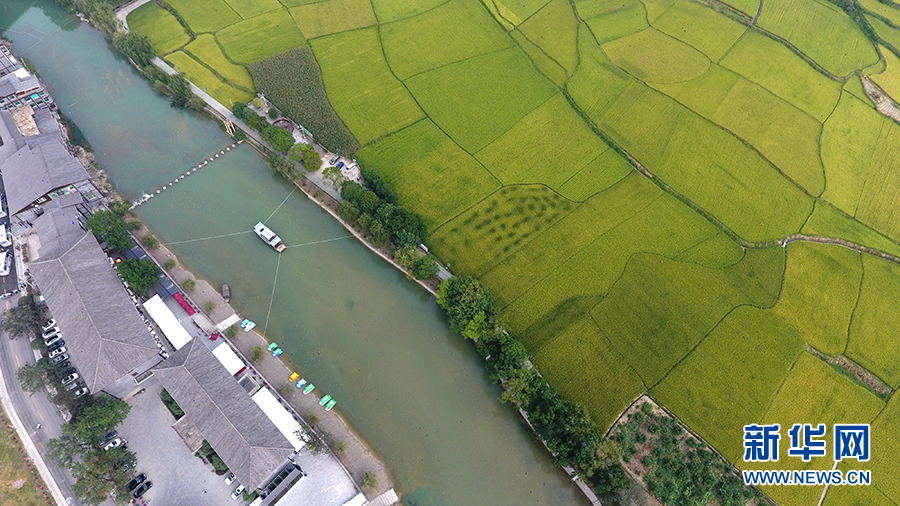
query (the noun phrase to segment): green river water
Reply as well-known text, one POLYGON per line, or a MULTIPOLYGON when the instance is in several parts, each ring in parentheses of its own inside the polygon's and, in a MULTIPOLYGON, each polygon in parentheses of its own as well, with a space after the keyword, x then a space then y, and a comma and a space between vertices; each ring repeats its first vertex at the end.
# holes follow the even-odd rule
MULTIPOLYGON (((307 198, 268 170, 260 155, 241 145, 138 208, 138 214, 190 269, 215 284, 229 283, 235 307, 285 350, 285 355, 301 374, 338 400, 337 410, 390 466, 408 505, 582 505, 586 503, 564 473, 553 467, 545 450, 535 442, 514 410, 498 401, 499 389, 490 383, 472 346, 450 332, 434 299, 352 238, 306 245, 313 242, 345 237, 347 232, 307 198), (280 257, 250 233, 196 242, 204 237, 245 232, 271 215, 268 223, 290 247, 280 257)), ((18 52, 33 63, 65 115, 76 123, 118 192, 132 200, 168 181, 231 143, 215 122, 172 107, 121 56, 113 52, 101 34, 57 7, 52 1, 0 0, 0 28, 18 52)))

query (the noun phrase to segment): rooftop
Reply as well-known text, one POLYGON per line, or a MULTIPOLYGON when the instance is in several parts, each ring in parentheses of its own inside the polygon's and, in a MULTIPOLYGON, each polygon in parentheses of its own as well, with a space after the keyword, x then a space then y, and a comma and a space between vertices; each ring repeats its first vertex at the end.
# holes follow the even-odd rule
POLYGON ((240 482, 251 490, 264 485, 264 481, 294 454, 294 448, 215 357, 205 344, 197 339, 193 339, 161 364, 154 368, 154 374, 200 431, 240 482))
POLYGON ((52 209, 36 220, 35 228, 42 245, 37 259, 30 264, 30 269, 64 337, 70 358, 91 391, 95 392, 103 389, 140 366, 161 361, 156 344, 103 251, 92 234, 84 231, 72 221, 71 207, 52 209))

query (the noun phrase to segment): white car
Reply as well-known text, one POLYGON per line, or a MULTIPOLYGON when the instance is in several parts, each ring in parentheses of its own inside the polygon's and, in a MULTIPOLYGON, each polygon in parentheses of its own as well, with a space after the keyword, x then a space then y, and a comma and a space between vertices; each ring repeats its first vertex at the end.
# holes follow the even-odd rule
POLYGON ((46 332, 57 325, 55 319, 50 319, 42 328, 43 331, 46 332))
POLYGON ((43 334, 43 338, 46 339, 55 335, 59 333, 59 328, 55 326, 45 330, 43 334))
POLYGON ((49 357, 51 359, 59 355, 64 354, 67 350, 64 346, 50 352, 49 357))
POLYGON ((77 373, 73 373, 63 379, 62 383, 63 385, 67 385, 77 380, 80 377, 77 373))
POLYGON ((243 485, 239 485, 234 491, 231 496, 233 500, 237 500, 242 494, 244 492, 245 488, 243 485))
POLYGON ((62 336, 59 334, 55 334, 47 339, 45 342, 45 346, 50 346, 60 340, 62 336))
POLYGON ((116 448, 120 446, 126 442, 122 439, 117 437, 107 443, 102 447, 104 451, 107 451, 113 448, 116 448))
POLYGON ((235 477, 233 472, 231 473, 230 473, 226 476, 225 481, 226 485, 229 485, 234 481, 235 477))

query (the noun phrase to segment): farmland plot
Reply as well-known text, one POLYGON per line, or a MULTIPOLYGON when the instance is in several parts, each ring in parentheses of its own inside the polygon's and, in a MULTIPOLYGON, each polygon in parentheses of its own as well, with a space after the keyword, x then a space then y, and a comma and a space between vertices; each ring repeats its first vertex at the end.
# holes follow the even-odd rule
POLYGON ((748 28, 702 5, 685 1, 677 1, 659 17, 650 23, 654 28, 691 46, 704 54, 714 62, 718 61, 737 41, 748 28))
POLYGON ((562 184, 559 188, 559 193, 570 200, 583 201, 610 187, 632 172, 634 169, 631 164, 613 149, 608 149, 602 153, 562 184))
POLYGON ((621 68, 639 80, 650 83, 674 83, 692 80, 704 74, 710 66, 710 60, 697 50, 682 42, 653 28, 648 28, 634 34, 605 43, 602 47, 612 61, 621 68))
POLYGON ((279 9, 265 14, 236 23, 217 32, 216 38, 232 61, 243 63, 252 63, 307 44, 288 12, 283 9, 279 9))
POLYGON ((796 242, 787 246, 787 266, 780 296, 774 310, 795 327, 809 344, 828 355, 839 355, 845 351, 851 316, 856 305, 862 273, 860 253, 839 246, 796 242))
POLYGON ((409 209, 423 216, 430 229, 434 229, 449 219, 475 204, 500 187, 500 183, 476 160, 457 145, 429 120, 425 119, 369 145, 358 153, 359 161, 365 167, 377 170, 379 174, 392 184, 401 197, 401 203, 409 209))
POLYGON ((850 327, 849 338, 846 355, 877 375, 894 388, 900 387, 900 363, 896 360, 900 353, 900 343, 896 338, 896 330, 900 321, 900 316, 896 310, 896 301, 900 293, 900 266, 888 261, 869 256, 863 256, 864 273, 857 307, 854 312, 850 327))
POLYGON ((556 94, 546 102, 529 113, 504 134, 476 154, 476 158, 483 164, 504 184, 533 183, 542 183, 557 190, 563 183, 609 148, 603 141, 599 139, 573 110, 561 94, 556 94))
POLYGON ((558 91, 545 77, 537 72, 531 62, 518 47, 478 56, 417 75, 406 81, 407 86, 429 117, 464 149, 468 152, 475 153, 508 130, 519 120, 554 95, 558 91))
POLYGON ((209 34, 202 34, 184 48, 184 50, 192 55, 197 59, 213 69, 229 83, 250 90, 254 90, 253 80, 245 67, 233 64, 226 57, 216 43, 213 36, 209 34))
POLYGON ((166 60, 170 62, 175 69, 184 72, 187 78, 194 84, 208 93, 219 102, 228 106, 236 102, 247 102, 253 98, 253 94, 235 87, 223 81, 205 66, 183 51, 177 51, 166 56, 166 60))
POLYGON ((897 504, 892 501, 875 486, 847 487, 842 486, 838 487, 830 487, 822 506, 894 506, 897 504))
POLYGON ((414 2, 407 0, 372 0, 372 4, 374 12, 379 23, 388 23, 420 14, 436 7, 446 2, 446 0, 418 0, 414 2))
POLYGON ((749 30, 724 57, 719 64, 766 88, 779 97, 805 111, 820 121, 825 121, 840 98, 841 84, 825 77, 786 47, 767 37, 749 30))
POLYGON ((377 33, 374 28, 336 34, 311 41, 313 50, 321 66, 326 90, 334 108, 362 145, 385 135, 391 133, 422 119, 424 115, 406 89, 391 73, 384 59, 377 33))
POLYGON ((539 47, 554 62, 563 68, 568 76, 574 74, 578 64, 578 52, 577 43, 579 23, 568 0, 553 0, 520 25, 519 30, 533 43, 539 47))
POLYGON ((169 12, 154 2, 149 2, 131 12, 127 18, 129 29, 137 33, 148 37, 154 50, 161 55, 174 51, 190 41, 190 37, 176 18, 169 12))
POLYGON ((867 246, 900 257, 900 244, 869 227, 857 221, 850 216, 842 212, 827 202, 818 199, 815 205, 814 211, 805 224, 801 232, 806 234, 845 239, 855 243, 867 246))
POLYGON ((551 382, 563 395, 585 406, 592 418, 601 427, 608 427, 615 419, 644 389, 639 377, 627 364, 589 317, 585 316, 534 353, 534 361, 546 379, 551 382))
POLYGON ((191 0, 167 0, 166 3, 176 10, 194 33, 216 32, 220 29, 238 22, 242 19, 224 0, 205 0, 201 1, 191 0))
POLYGON ((273 10, 282 10, 282 4, 277 0, 224 0, 228 5, 244 19, 248 19, 273 10))
POLYGON ((884 71, 874 75, 871 75, 871 79, 883 90, 889 95, 896 100, 900 99, 900 75, 900 60, 890 51, 882 46, 882 52, 886 66, 884 71))
MULTIPOLYGON (((871 448, 873 449, 868 466, 872 471, 873 478, 880 477, 876 483, 877 489, 883 493, 896 504, 900 499, 900 476, 896 471, 896 456, 900 450, 900 398, 893 396, 887 406, 871 425, 871 448)), ((852 487, 856 488, 872 488, 870 487, 852 487)))
POLYGON ((782 318, 773 312, 748 306, 741 306, 732 311, 662 382, 650 391, 653 395, 732 462, 740 461, 743 451, 741 426, 761 418, 803 349, 804 343, 798 332, 782 318))
POLYGON ((481 54, 497 51, 511 46, 515 43, 496 23, 479 3, 468 0, 451 0, 444 4, 417 16, 381 26, 380 31, 386 59, 392 70, 399 79, 404 80, 414 75, 481 54), (463 30, 468 34, 464 37, 458 36, 463 30))
POLYGON ((900 182, 900 159, 895 155, 900 147, 900 126, 890 121, 886 121, 881 131, 881 135, 872 154, 869 168, 855 216, 860 221, 892 238, 900 238, 900 182))
MULTIPOLYGON (((739 467, 757 469, 830 470, 834 464, 831 441, 833 425, 843 423, 870 423, 885 408, 885 403, 863 387, 854 383, 834 370, 826 363, 808 353, 802 353, 761 421, 765 424, 779 423, 783 434, 779 462, 757 463, 739 462, 739 467), (825 457, 813 457, 808 463, 799 458, 787 455, 786 432, 794 423, 825 424, 828 453, 825 457)), ((779 506, 803 506, 816 504, 825 486, 772 486, 762 488, 779 506)), ((866 469, 867 464, 857 463, 854 467, 866 469)), ((845 487, 830 487, 831 490, 845 487)), ((870 488, 866 487, 846 487, 851 488, 870 488)))
POLYGON ((630 261, 623 275, 591 313, 598 326, 638 373, 646 385, 653 386, 674 366, 697 345, 700 341, 727 313, 740 304, 749 304, 762 307, 773 305, 778 293, 784 261, 784 249, 775 248, 767 250, 750 250, 739 263, 725 269, 708 269, 695 264, 675 262, 659 256, 637 255, 630 261))
POLYGON ((599 126, 610 134, 612 138, 643 162, 649 170, 701 207, 710 212, 745 239, 756 241, 771 239, 799 231, 806 218, 812 210, 812 201, 755 152, 748 148, 732 135, 698 116, 665 96, 638 83, 632 83, 617 99, 600 120, 599 126))
POLYGON ((304 36, 309 39, 331 34, 353 30, 374 25, 377 23, 371 3, 367 0, 328 0, 290 8, 291 14, 304 36))
POLYGON ((567 84, 567 88, 572 98, 590 119, 596 124, 605 111, 633 79, 627 74, 612 63, 596 43, 588 29, 582 25, 579 30, 578 40, 579 44, 580 63, 578 71, 567 84))
POLYGON ((575 4, 579 17, 583 19, 592 32, 598 43, 602 43, 620 38, 640 31, 648 27, 647 14, 643 4, 638 0, 576 0, 575 4))

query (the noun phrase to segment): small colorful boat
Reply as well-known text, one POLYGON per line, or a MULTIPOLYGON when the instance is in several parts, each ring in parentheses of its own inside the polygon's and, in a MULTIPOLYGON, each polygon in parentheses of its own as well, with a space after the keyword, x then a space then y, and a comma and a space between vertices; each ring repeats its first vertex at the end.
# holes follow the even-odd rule
POLYGON ((273 357, 277 357, 283 353, 283 350, 279 348, 273 352, 273 357))
POLYGON ((296 383, 296 387, 299 389, 304 387, 307 383, 308 382, 304 379, 301 379, 296 383))
POLYGON ((319 402, 321 404, 319 405, 324 405, 330 401, 332 399, 330 395, 327 394, 321 398, 319 402))
POLYGON ((278 347, 277 343, 273 342, 268 346, 268 350, 270 351, 274 351, 278 347))
POLYGON ((248 332, 253 329, 256 325, 254 322, 250 321, 243 327, 245 332, 248 332))
POLYGON ((297 373, 293 373, 289 378, 289 382, 293 383, 295 380, 299 378, 299 374, 297 373))
POLYGON ((333 399, 331 399, 327 404, 325 408, 327 410, 325 411, 330 411, 334 406, 336 403, 337 402, 333 399))
POLYGON ((304 395, 308 394, 314 390, 315 386, 311 383, 309 383, 304 389, 303 391, 304 395))

